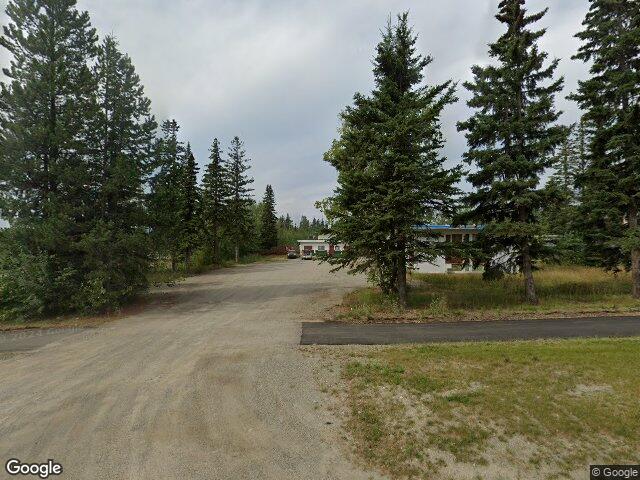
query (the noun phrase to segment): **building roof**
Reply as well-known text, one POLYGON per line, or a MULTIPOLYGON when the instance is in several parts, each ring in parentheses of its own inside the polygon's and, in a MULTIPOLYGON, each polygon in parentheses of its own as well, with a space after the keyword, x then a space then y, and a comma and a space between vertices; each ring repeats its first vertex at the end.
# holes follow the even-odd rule
POLYGON ((484 225, 460 225, 438 224, 424 224, 422 225, 417 225, 415 230, 437 230, 435 231, 444 230, 454 230, 477 231, 484 229, 484 225))

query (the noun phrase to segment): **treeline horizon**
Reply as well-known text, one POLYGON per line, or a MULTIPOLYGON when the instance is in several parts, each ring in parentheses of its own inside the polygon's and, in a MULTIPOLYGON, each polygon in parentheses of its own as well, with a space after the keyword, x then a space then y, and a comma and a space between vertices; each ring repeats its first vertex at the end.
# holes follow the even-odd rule
POLYGON ((200 181, 199 168, 189 142, 181 138, 177 121, 169 118, 158 125, 131 58, 122 50, 113 34, 100 39, 86 11, 77 11, 75 0, 11 0, 5 9, 10 23, 4 26, 0 44, 12 57, 0 90, 0 215, 10 226, 0 229, 0 318, 26 318, 80 312, 96 312, 117 308, 148 288, 150 271, 163 270, 191 272, 243 257, 274 250, 281 241, 295 241, 296 235, 319 233, 325 223, 302 217, 302 229, 295 226, 288 215, 276 218, 274 189, 268 184, 261 202, 254 200, 249 163, 242 140, 236 135, 225 149, 215 137, 200 181))
POLYGON ((589 75, 568 98, 576 102, 583 113, 574 125, 561 125, 555 103, 565 79, 557 74, 559 59, 551 59, 538 43, 547 30, 535 27, 549 9, 529 13, 524 0, 501 0, 494 15, 504 32, 487 47, 491 63, 471 66, 472 79, 461 86, 471 95, 467 102, 472 114, 456 125, 468 141, 463 163, 447 169, 441 151, 444 141, 441 125, 442 112, 457 100, 454 80, 430 85, 428 74, 434 59, 417 51, 417 34, 412 31, 407 12, 389 20, 376 47, 373 65, 374 88, 370 94, 355 93, 353 102, 340 113, 340 135, 325 154, 325 160, 337 169, 339 183, 333 195, 318 203, 329 222, 333 238, 351 245, 340 258, 327 259, 337 268, 366 273, 385 293, 395 296, 401 308, 408 305, 407 273, 415 263, 432 261, 439 256, 453 255, 469 259, 474 266, 483 266, 485 279, 494 279, 515 271, 523 274, 523 298, 531 304, 538 303, 533 273, 541 260, 596 265, 612 271, 631 270, 633 298, 640 297, 640 2, 629 0, 592 0, 581 31, 574 34, 582 43, 572 59, 589 64, 589 75), (445 218, 456 224, 484 225, 476 241, 465 246, 436 242, 414 227, 445 218), (464 177, 473 188, 463 193, 458 184, 464 177), (546 185, 541 185, 544 173, 552 168, 553 173, 546 185))
POLYGON ((539 262, 550 259, 632 271, 634 297, 640 298, 640 146, 640 5, 632 0, 592 0, 578 37, 583 42, 573 59, 591 64, 589 75, 571 96, 584 114, 574 126, 560 125, 555 100, 565 81, 556 71, 559 59, 550 59, 537 43, 547 32, 534 26, 548 11, 528 13, 525 0, 500 0, 495 17, 505 30, 488 48, 491 64, 471 66, 472 79, 462 85, 470 94, 470 117, 457 125, 468 141, 463 164, 445 169, 441 113, 456 100, 457 83, 429 84, 427 72, 435 59, 417 52, 416 38, 405 13, 388 22, 374 53, 372 93, 355 93, 353 103, 340 114, 340 134, 324 157, 339 173, 335 194, 316 205, 327 219, 295 226, 288 215, 278 219, 274 189, 268 184, 261 202, 254 200, 249 162, 241 138, 233 137, 226 151, 215 138, 200 182, 199 169, 189 142, 180 138, 176 120, 165 120, 159 128, 131 59, 110 35, 100 41, 87 12, 77 10, 75 0, 9 0, 0 45, 13 57, 0 89, 0 216, 11 224, 0 232, 0 317, 23 317, 104 310, 118 307, 147 288, 150 269, 191 270, 292 243, 301 236, 326 232, 351 247, 338 258, 328 259, 335 267, 365 273, 404 307, 409 304, 407 274, 414 264, 455 252, 482 266, 488 279, 514 271, 522 272, 524 299, 537 303, 533 272, 539 262), (464 247, 429 241, 414 226, 440 219, 485 225, 477 241, 464 247), (464 177, 474 189, 465 193, 458 186, 464 177), (550 233, 559 237, 552 249, 544 240, 550 233), (545 186, 540 182, 548 169, 555 171, 545 186))

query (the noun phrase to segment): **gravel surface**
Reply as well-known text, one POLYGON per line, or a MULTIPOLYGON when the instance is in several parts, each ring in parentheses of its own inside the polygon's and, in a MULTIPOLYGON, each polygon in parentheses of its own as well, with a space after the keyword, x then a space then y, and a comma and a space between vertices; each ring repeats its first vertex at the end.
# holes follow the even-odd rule
POLYGON ((312 319, 338 300, 347 289, 362 285, 362 279, 329 272, 329 266, 295 260, 228 268, 189 279, 171 289, 170 301, 86 333, 55 334, 55 342, 44 342, 28 352, 17 348, 13 355, 0 356, 0 461, 15 457, 24 462, 44 462, 50 458, 64 465, 63 479, 368 479, 376 476, 358 470, 344 456, 335 419, 322 406, 323 398, 315 383, 313 373, 319 360, 303 355, 297 346, 300 338, 300 321, 312 319))

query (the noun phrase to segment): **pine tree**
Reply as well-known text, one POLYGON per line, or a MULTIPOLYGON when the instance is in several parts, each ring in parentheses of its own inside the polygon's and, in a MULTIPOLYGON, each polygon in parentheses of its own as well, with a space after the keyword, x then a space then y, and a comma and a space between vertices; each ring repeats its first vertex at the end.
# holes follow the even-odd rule
POLYGON ((3 70, 8 81, 0 86, 0 216, 9 221, 12 230, 4 235, 12 241, 1 250, 0 269, 10 270, 7 276, 14 286, 11 297, 4 295, 0 301, 24 313, 57 313, 85 306, 78 293, 84 280, 83 259, 79 242, 90 227, 91 197, 85 186, 92 183, 88 167, 89 123, 96 110, 95 94, 96 86, 89 67, 96 54, 97 38, 87 13, 77 11, 75 0, 11 0, 5 5, 9 23, 4 28, 0 43, 12 57, 9 67, 3 70), (38 269, 38 279, 24 279, 24 272, 30 270, 30 265, 38 269), (29 303, 29 308, 21 309, 21 302, 29 303))
POLYGON ((260 239, 261 246, 263 250, 267 251, 274 247, 276 247, 278 243, 278 238, 277 219, 275 209, 275 199, 273 190, 271 186, 267 184, 262 204, 260 239))
POLYGON ((119 51, 117 41, 109 35, 101 45, 93 72, 98 84, 98 101, 99 109, 93 120, 92 130, 95 149, 91 164, 93 205, 93 221, 91 230, 81 242, 86 253, 85 266, 89 275, 82 293, 95 308, 116 306, 146 287, 146 273, 149 255, 146 228, 143 187, 152 167, 152 159, 157 125, 150 111, 150 104, 129 57, 119 51))
POLYGON ((408 13, 400 14, 395 25, 389 23, 378 46, 374 64, 375 89, 370 96, 355 94, 354 105, 343 111, 341 135, 324 158, 338 170, 338 187, 326 205, 325 213, 331 225, 329 232, 333 241, 349 243, 349 249, 342 255, 328 260, 338 268, 348 268, 352 271, 375 271, 382 289, 396 293, 401 306, 407 306, 407 269, 413 262, 435 259, 442 245, 425 238, 414 228, 435 211, 451 212, 457 190, 454 185, 460 177, 459 169, 447 170, 439 153, 443 143, 439 119, 444 107, 454 101, 454 87, 450 81, 434 86, 423 85, 424 71, 433 59, 416 54, 416 38, 408 24, 408 13))
POLYGON ((631 269, 633 282, 633 298, 640 298, 640 229, 638 222, 640 203, 640 3, 630 0, 591 0, 589 10, 583 22, 584 30, 575 35, 583 42, 575 58, 591 63, 590 78, 580 82, 577 93, 573 96, 585 113, 584 117, 591 134, 589 142, 589 163, 579 182, 582 189, 583 210, 582 208, 583 227, 591 260, 613 270, 626 267, 631 269))
POLYGON ((203 222, 207 233, 207 237, 211 239, 215 262, 220 262, 220 240, 221 229, 228 223, 228 203, 230 192, 228 183, 229 177, 222 158, 218 140, 214 138, 210 151, 210 162, 206 169, 203 179, 203 222))
POLYGON ((569 133, 556 150, 551 159, 551 167, 553 171, 549 181, 556 185, 563 193, 566 199, 570 200, 574 197, 575 173, 575 165, 577 157, 576 145, 573 136, 575 125, 569 126, 569 133))
POLYGON ((182 163, 182 169, 180 179, 178 222, 179 230, 179 246, 181 255, 184 259, 187 271, 191 266, 191 257, 199 242, 200 222, 200 193, 197 181, 198 166, 197 165, 189 143, 188 142, 182 163))
POLYGON ((591 140, 591 135, 588 129, 586 120, 583 116, 574 128, 574 139, 575 157, 573 165, 574 173, 574 189, 579 196, 581 189, 580 185, 581 183, 580 179, 586 172, 589 161, 589 144, 591 140))
POLYGON ((532 30, 528 28, 545 15, 546 10, 528 16, 522 0, 504 0, 499 3, 499 11, 496 17, 507 30, 489 49, 489 54, 496 61, 494 65, 472 67, 473 81, 464 83, 473 96, 467 105, 477 110, 468 121, 459 123, 458 129, 465 131, 469 148, 464 159, 478 169, 467 177, 475 190, 467 196, 466 202, 469 209, 460 221, 485 224, 480 239, 485 255, 485 267, 488 272, 495 271, 494 256, 508 251, 524 275, 526 299, 531 303, 537 303, 533 274, 533 264, 540 251, 540 229, 534 214, 549 201, 548 190, 539 187, 540 175, 552 164, 551 153, 566 137, 566 128, 556 125, 559 114, 554 107, 554 95, 562 89, 563 79, 552 79, 559 60, 554 60, 546 67, 547 54, 539 50, 537 43, 546 30, 532 30))
POLYGON ((299 224, 299 229, 302 230, 309 230, 311 225, 308 219, 305 215, 302 215, 299 224))
POLYGON ((286 230, 290 230, 294 228, 294 225, 292 220, 289 214, 287 213, 285 217, 284 224, 284 226, 286 230))
POLYGON ((229 231, 234 247, 234 252, 236 264, 239 260, 240 248, 242 244, 247 242, 247 238, 253 227, 253 218, 249 207, 254 203, 250 195, 253 189, 248 186, 253 183, 253 179, 246 175, 246 171, 251 167, 248 164, 249 159, 245 158, 246 154, 243 147, 243 143, 236 135, 231 143, 225 167, 228 173, 228 183, 230 191, 230 195, 228 204, 229 222, 229 231))
POLYGON ((180 254, 180 223, 179 209, 181 198, 180 194, 183 171, 184 145, 178 138, 179 126, 175 120, 166 120, 161 126, 162 136, 156 147, 156 151, 154 164, 155 172, 150 180, 149 209, 151 236, 155 251, 162 256, 168 256, 171 261, 171 268, 175 272, 180 254))

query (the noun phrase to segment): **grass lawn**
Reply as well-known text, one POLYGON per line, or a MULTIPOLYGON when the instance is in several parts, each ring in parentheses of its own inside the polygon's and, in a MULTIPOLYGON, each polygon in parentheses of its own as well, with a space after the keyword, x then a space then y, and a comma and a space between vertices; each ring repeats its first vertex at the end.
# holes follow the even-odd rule
POLYGON ((526 317, 599 313, 640 312, 640 302, 631 298, 631 279, 628 273, 611 274, 596 268, 575 266, 571 267, 543 266, 535 275, 536 288, 540 301, 539 305, 528 305, 524 298, 523 278, 519 275, 510 275, 500 280, 484 281, 480 274, 415 274, 411 275, 410 308, 406 311, 401 311, 390 297, 385 296, 377 288, 367 288, 355 291, 346 296, 337 318, 347 321, 408 321, 457 320, 463 319, 475 320, 513 317, 526 317))
POLYGON ((329 361, 340 364, 341 379, 333 391, 351 447, 361 462, 395 478, 463 479, 588 478, 589 463, 638 463, 640 452, 640 374, 640 338, 625 339, 575 340, 432 345, 409 347, 350 347, 320 350, 329 361))

